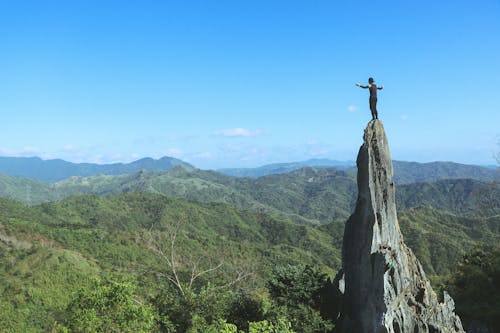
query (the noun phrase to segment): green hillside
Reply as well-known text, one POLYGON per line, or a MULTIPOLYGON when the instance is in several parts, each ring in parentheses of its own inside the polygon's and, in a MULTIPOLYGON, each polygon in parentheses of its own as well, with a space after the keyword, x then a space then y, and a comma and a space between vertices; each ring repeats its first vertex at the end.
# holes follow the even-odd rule
POLYGON ((426 273, 430 275, 447 275, 453 273, 464 255, 470 252, 478 243, 500 244, 500 215, 486 218, 472 218, 459 216, 426 207, 420 207, 407 210, 399 214, 400 226, 406 243, 414 252, 422 264, 426 273))
POLYGON ((475 216, 492 216, 500 214, 500 182, 483 182, 470 179, 457 179, 455 180, 443 180, 432 183, 419 183, 400 186, 396 187, 396 198, 398 209, 403 210, 410 208, 421 206, 429 206, 439 210, 447 211, 458 215, 475 216))
MULTIPOLYGON (((32 202, 49 192, 48 199, 66 197, 71 195, 86 194, 106 195, 120 193, 138 191, 157 193, 205 202, 223 202, 247 209, 261 209, 271 207, 282 212, 291 213, 314 220, 325 222, 336 218, 346 218, 353 209, 357 188, 354 177, 343 171, 335 169, 323 169, 305 168, 287 174, 275 175, 253 179, 239 179, 225 176, 214 172, 182 167, 178 167, 167 172, 140 172, 135 174, 118 176, 75 177, 54 184, 32 183, 32 202), (43 192, 34 197, 37 192, 37 185, 43 192)), ((500 186, 498 182, 484 182, 466 179, 444 180, 432 183, 418 183, 397 186, 397 205, 402 209, 425 205, 459 214, 474 214, 488 206, 490 211, 482 212, 487 215, 498 214, 500 186)), ((13 194, 18 193, 19 198, 26 197, 26 187, 22 182, 15 193, 13 185, 13 194)))
POLYGON ((9 176, 4 174, 0 174, 0 198, 8 198, 20 201, 29 204, 37 204, 43 202, 53 201, 61 198, 61 195, 54 188, 51 184, 31 179, 9 176))
MULTIPOLYGON (((310 265, 333 277, 340 264, 340 252, 344 224, 342 220, 316 227, 307 226, 276 218, 264 213, 240 209, 225 203, 203 203, 151 193, 126 193, 106 196, 88 195, 70 197, 61 201, 29 206, 7 199, 0 199, 0 323, 0 332, 40 332, 49 330, 55 322, 64 322, 67 318, 68 305, 80 288, 92 285, 91 277, 111 278, 115 280, 134 280, 138 285, 137 296, 145 302, 163 293, 170 284, 166 278, 171 270, 168 263, 158 250, 168 250, 174 233, 176 266, 181 280, 188 281, 195 263, 198 270, 220 267, 214 272, 197 280, 197 289, 208 283, 225 284, 242 276, 246 277, 234 287, 260 294, 276 265, 310 265)), ((499 216, 484 218, 467 218, 425 207, 418 207, 401 212, 399 218, 405 240, 421 261, 428 274, 444 276, 453 273, 462 256, 480 242, 495 244, 500 241, 499 216)), ((305 180, 318 177, 314 170, 303 170, 305 180)), ((210 173, 214 180, 220 176, 210 173)), ((119 177, 105 177, 109 180, 119 177)))
MULTIPOLYGON (((263 212, 301 224, 314 225, 328 223, 334 220, 344 220, 351 214, 356 200, 357 185, 353 176, 341 170, 305 168, 286 174, 273 175, 255 179, 230 177, 215 172, 183 167, 178 167, 166 172, 140 172, 133 174, 115 176, 73 177, 57 183, 46 183, 0 175, 0 182, 4 185, 0 190, 0 196, 14 199, 31 204, 59 200, 68 196, 86 194, 107 195, 132 192, 142 192, 162 194, 171 197, 179 197, 201 202, 213 202, 226 203, 242 209, 263 212)), ((422 206, 427 206, 459 215, 474 216, 492 216, 500 214, 500 182, 485 182, 467 179, 443 180, 432 183, 418 183, 396 186, 396 197, 398 208, 402 210, 422 206)))
POLYGON ((269 213, 277 217, 289 219, 300 224, 317 224, 321 222, 328 222, 334 219, 347 217, 353 207, 356 187, 353 178, 342 171, 332 169, 326 170, 307 168, 289 174, 269 176, 257 179, 234 178, 214 172, 182 167, 178 167, 166 172, 140 172, 128 175, 111 176, 105 175, 90 177, 73 177, 57 183, 45 183, 5 176, 13 183, 8 193, 0 193, 1 196, 33 204, 57 200, 74 195, 88 194, 105 195, 133 192, 159 193, 167 196, 180 197, 195 201, 228 203, 239 208, 269 213), (28 190, 31 195, 27 196, 28 190))
POLYGON ((217 169, 216 171, 223 174, 235 177, 257 178, 271 175, 287 173, 300 169, 308 167, 323 168, 333 168, 346 169, 351 168, 356 165, 355 161, 339 161, 327 159, 310 159, 310 160, 298 162, 280 163, 269 164, 254 168, 229 168, 217 169))
POLYGON ((60 319, 69 301, 88 278, 94 276, 113 276, 120 279, 132 278, 139 281, 141 293, 145 297, 159 292, 158 288, 166 283, 161 276, 169 271, 164 259, 151 249, 152 240, 168 242, 172 228, 178 228, 176 253, 179 275, 186 277, 190 272, 192 263, 197 262, 201 269, 220 264, 220 268, 209 279, 223 283, 243 272, 249 275, 237 287, 255 289, 262 285, 277 262, 281 264, 311 264, 332 275, 340 264, 340 253, 332 244, 332 238, 327 234, 316 229, 276 219, 264 214, 242 211, 225 204, 208 203, 204 204, 152 194, 137 194, 131 193, 110 197, 86 196, 72 197, 60 202, 44 204, 30 207, 4 199, 0 200, 0 308, 0 331, 19 332, 46 331, 53 322, 60 319))
POLYGON ((449 179, 471 179, 488 182, 496 180, 500 180, 500 168, 493 168, 449 162, 440 162, 422 163, 398 161, 393 161, 394 171, 394 181, 398 184, 406 184, 420 182, 434 182, 449 179))

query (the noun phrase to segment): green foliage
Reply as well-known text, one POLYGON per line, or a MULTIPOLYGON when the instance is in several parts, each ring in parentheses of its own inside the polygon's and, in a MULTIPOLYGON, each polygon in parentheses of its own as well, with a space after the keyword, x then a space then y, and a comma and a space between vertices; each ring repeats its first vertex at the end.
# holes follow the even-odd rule
POLYGON ((413 250, 423 266, 426 273, 433 275, 447 275, 456 271, 456 267, 466 253, 472 250, 478 242, 494 244, 500 242, 500 234, 498 228, 500 224, 500 215, 488 218, 477 218, 461 217, 426 207, 421 207, 402 212, 398 216, 402 232, 409 247, 413 250))
MULTIPOLYGON (((163 241, 168 241, 168 227, 180 221, 184 221, 177 237, 177 255, 179 275, 183 281, 189 281, 193 262, 201 268, 210 267, 223 262, 222 266, 211 274, 200 278, 193 287, 196 295, 192 295, 188 305, 193 314, 199 314, 208 324, 217 319, 226 319, 246 330, 249 321, 263 320, 260 302, 245 291, 263 286, 276 260, 291 264, 306 263, 319 265, 324 271, 334 271, 340 260, 339 251, 333 248, 331 237, 323 231, 276 219, 265 214, 239 210, 229 205, 209 203, 204 204, 147 193, 131 193, 108 197, 86 196, 72 197, 60 202, 46 203, 39 206, 25 206, 10 200, 0 198, 0 331, 17 332, 29 332, 48 331, 53 322, 60 322, 66 318, 65 310, 70 302, 72 292, 76 292, 89 277, 113 275, 115 280, 132 278, 138 281, 137 294, 153 298, 164 291, 173 294, 165 277, 170 271, 164 259, 149 248, 145 237, 150 230, 163 241), (242 272, 250 274, 233 287, 242 288, 242 295, 227 297, 225 308, 216 304, 223 298, 215 293, 198 295, 209 280, 213 286, 227 284, 242 272), (248 312, 248 316, 235 320, 239 312, 248 312)), ((165 331, 171 332, 174 324, 168 311, 163 311, 160 322, 165 331)), ((183 319, 184 312, 179 304, 179 322, 191 323, 191 316, 183 319)))
MULTIPOLYGON (((0 331, 15 332, 33 332, 65 329, 59 323, 67 319, 66 309, 71 295, 88 277, 110 275, 138 280, 137 294, 146 299, 153 297, 161 315, 156 319, 163 332, 185 332, 189 329, 203 330, 221 324, 221 319, 245 332, 250 329, 249 323, 267 320, 275 325, 279 318, 287 318, 298 332, 328 332, 331 328, 327 309, 335 305, 317 295, 332 295, 323 284, 324 273, 332 274, 339 268, 344 218, 351 213, 354 204, 356 187, 351 174, 336 170, 306 168, 287 175, 277 175, 256 179, 236 179, 211 172, 185 168, 177 168, 167 172, 145 172, 129 175, 70 179, 56 184, 30 183, 4 183, 11 197, 25 198, 28 192, 32 201, 51 200, 81 193, 97 194, 70 197, 59 202, 44 203, 38 206, 26 206, 10 200, 0 199, 0 331), (182 296, 172 289, 166 278, 170 270, 165 260, 148 246, 147 235, 168 244, 169 228, 180 221, 182 225, 177 236, 177 266, 181 280, 189 281, 193 262, 207 268, 224 262, 220 269, 197 280, 189 292, 182 296), (222 292, 215 287, 227 283, 242 271, 251 271, 250 278, 222 292), (269 284, 271 302, 262 294, 256 298, 255 288, 262 289, 271 277, 277 284, 269 284), (273 277, 271 270, 277 263, 291 265, 273 277), (335 216, 338 221, 316 227, 307 225, 330 222, 335 216), (134 191, 154 193, 110 194, 134 191), (170 198, 163 195, 186 198, 191 200, 170 198)), ((433 278, 434 286, 447 290, 442 276, 453 273, 462 255, 471 250, 477 242, 498 243, 500 231, 499 215, 493 216, 499 206, 498 184, 459 180, 425 184, 398 186, 398 206, 410 208, 400 214, 399 219, 405 239, 433 278), (464 218, 429 206, 468 215, 464 218)), ((457 309, 464 302, 464 298, 457 302, 457 309)))
POLYGON ((243 290, 238 290, 235 294, 232 302, 229 307, 229 311, 227 317, 228 321, 235 324, 239 329, 244 331, 248 331, 250 322, 258 322, 263 320, 265 311, 263 302, 247 292, 243 290))
POLYGON ((0 174, 0 198, 8 198, 21 201, 27 204, 36 204, 41 202, 50 201, 61 199, 61 196, 56 192, 52 190, 52 185, 35 180, 25 178, 21 178, 0 174))
POLYGON ((76 252, 68 250, 30 245, 27 240, 11 236, 11 246, 3 247, 0 241, 0 300, 0 332, 27 332, 48 331, 50 324, 64 317, 65 308, 71 297, 72 292, 88 278, 94 276, 99 272, 95 264, 76 252))
POLYGON ((134 294, 135 288, 131 283, 94 280, 90 286, 80 289, 75 298, 68 306, 67 326, 73 332, 150 332, 154 325, 154 312, 151 306, 140 302, 136 299, 134 294))
MULTIPOLYGON (((354 174, 337 169, 305 168, 286 174, 273 175, 255 179, 230 177, 210 171, 205 171, 184 167, 178 167, 165 172, 144 172, 115 176, 73 177, 57 183, 50 184, 0 175, 0 184, 5 183, 0 188, 0 197, 8 197, 31 204, 62 199, 69 196, 85 194, 106 195, 133 192, 157 193, 168 196, 203 202, 216 202, 229 204, 240 209, 262 212, 283 219, 287 219, 300 224, 316 225, 328 223, 334 220, 345 220, 351 213, 355 205, 357 188, 354 174)), ((422 206, 427 206, 461 215, 489 217, 500 213, 500 186, 498 182, 489 182, 466 179, 454 179, 452 180, 440 180, 433 183, 417 183, 398 186, 396 193, 397 206, 402 210, 422 206)))
POLYGON ((296 332, 291 329, 291 324, 287 321, 283 319, 279 319, 274 323, 266 320, 258 322, 254 322, 250 323, 249 328, 249 333, 292 333, 296 332))
POLYGON ((496 332, 500 331, 500 246, 480 246, 464 256, 462 263, 457 267, 457 271, 452 277, 448 284, 449 291, 456 304, 456 312, 460 315, 465 327, 474 321, 479 321, 490 327, 491 332, 496 332))
MULTIPOLYGON (((234 304, 238 302, 239 296, 229 289, 217 287, 207 284, 198 290, 186 289, 184 295, 177 291, 164 290, 154 301, 154 303, 159 312, 160 317, 172 324, 174 331, 168 331, 164 325, 161 325, 164 330, 168 332, 202 332, 210 326, 217 327, 221 325, 221 321, 235 316, 232 312, 234 304)), ((253 318, 252 314, 243 312, 247 309, 244 305, 240 305, 240 310, 243 315, 239 320, 245 320, 245 318, 253 318)), ((252 305, 247 306, 250 311, 255 311, 252 305)))
POLYGON ((322 333, 329 332, 334 328, 330 317, 334 311, 335 302, 332 283, 327 275, 309 266, 300 266, 285 266, 276 268, 272 279, 268 281, 268 288, 271 298, 277 306, 276 311, 276 317, 284 316, 290 319, 295 330, 306 333, 322 333))
POLYGON ((208 326, 202 331, 199 332, 202 333, 238 333, 238 331, 236 325, 227 323, 226 322, 225 320, 218 320, 217 322, 208 326))
POLYGON ((402 210, 422 206, 428 206, 438 210, 443 210, 455 214, 471 217, 488 217, 500 214, 500 183, 496 182, 485 182, 469 179, 454 179, 452 180, 442 180, 431 183, 420 183, 398 186, 396 190, 396 198, 398 209, 402 210))

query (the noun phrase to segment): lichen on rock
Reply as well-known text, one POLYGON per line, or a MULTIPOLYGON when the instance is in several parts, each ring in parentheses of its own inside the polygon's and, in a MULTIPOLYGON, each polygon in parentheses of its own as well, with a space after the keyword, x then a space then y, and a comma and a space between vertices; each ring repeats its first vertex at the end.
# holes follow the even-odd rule
POLYGON ((394 333, 435 333, 464 332, 459 318, 454 312, 454 304, 452 298, 445 292, 443 302, 439 301, 417 258, 404 242, 399 226, 396 208, 392 161, 387 138, 382 123, 378 120, 372 120, 364 131, 364 142, 359 151, 357 159, 358 175, 358 197, 355 210, 346 223, 343 241, 342 258, 342 268, 336 279, 342 299, 335 332, 354 333, 377 333, 381 332, 394 333))

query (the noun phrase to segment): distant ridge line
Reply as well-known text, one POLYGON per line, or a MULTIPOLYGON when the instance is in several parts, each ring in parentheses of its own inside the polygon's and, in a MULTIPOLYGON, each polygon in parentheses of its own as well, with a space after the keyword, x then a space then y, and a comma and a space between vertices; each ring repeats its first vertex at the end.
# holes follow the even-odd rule
POLYGON ((165 156, 157 160, 149 157, 144 158, 128 163, 99 164, 93 163, 74 163, 59 159, 44 160, 38 157, 0 157, 0 173, 6 174, 11 176, 29 178, 49 182, 55 182, 75 176, 87 177, 98 175, 117 175, 134 173, 141 170, 152 171, 166 171, 178 166, 192 167, 193 166, 181 160, 174 158, 165 156))
MULTIPOLYGON (((142 170, 147 171, 167 171, 177 166, 182 166, 195 169, 193 165, 176 158, 166 156, 159 159, 147 157, 128 163, 97 164, 93 163, 74 163, 59 159, 44 160, 38 157, 0 157, 0 173, 16 177, 28 178, 48 182, 56 182, 72 177, 89 177, 99 175, 119 175, 135 173, 142 170)), ((430 182, 446 179, 473 179, 483 181, 500 181, 500 167, 470 165, 451 162, 430 162, 426 163, 399 161, 393 161, 395 173, 394 179, 397 184, 405 184, 419 182, 430 182)), ((310 167, 319 169, 332 168, 340 169, 352 174, 356 174, 355 161, 342 161, 326 159, 311 159, 307 161, 276 163, 253 168, 225 168, 213 170, 219 173, 229 176, 240 178, 259 178, 265 176, 289 173, 303 168, 310 167)))
MULTIPOLYGON (((422 163, 416 162, 397 161, 393 161, 395 173, 395 182, 401 184, 434 181, 445 179, 462 179, 469 178, 484 181, 499 180, 500 170, 498 167, 471 165, 452 162, 443 162, 439 161, 422 163)), ((314 159, 300 162, 281 163, 269 164, 254 168, 229 168, 217 169, 216 171, 226 175, 236 177, 255 178, 275 174, 280 174, 292 172, 305 167, 326 168, 336 168, 356 173, 355 161, 340 161, 325 159, 314 159)))

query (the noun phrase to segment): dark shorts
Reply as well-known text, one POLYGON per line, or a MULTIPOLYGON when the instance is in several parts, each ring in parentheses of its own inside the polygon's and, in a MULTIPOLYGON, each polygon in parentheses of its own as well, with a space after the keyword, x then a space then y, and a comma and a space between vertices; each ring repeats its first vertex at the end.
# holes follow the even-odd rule
POLYGON ((373 112, 375 112, 376 111, 377 97, 370 97, 369 102, 370 106, 370 110, 373 112))

